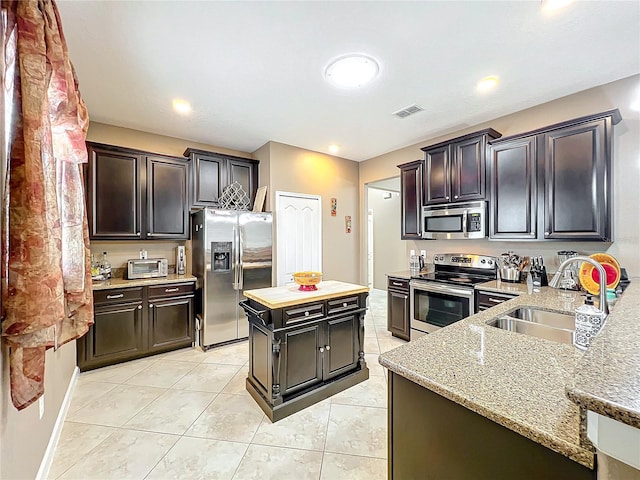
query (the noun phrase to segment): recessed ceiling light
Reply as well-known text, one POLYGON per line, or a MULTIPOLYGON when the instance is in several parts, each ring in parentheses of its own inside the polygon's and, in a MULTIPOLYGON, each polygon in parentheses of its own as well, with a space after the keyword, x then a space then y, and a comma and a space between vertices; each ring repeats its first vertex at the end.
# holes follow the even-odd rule
POLYGON ((175 111, 180 114, 185 115, 190 113, 191 111, 191 107, 190 103, 184 100, 178 99, 174 99, 172 103, 174 111, 175 111))
POLYGON ((350 54, 338 58, 329 64, 325 71, 325 77, 337 86, 345 88, 358 88, 370 82, 376 78, 380 70, 379 63, 372 57, 362 54, 350 54))
POLYGON ((572 0, 541 0, 543 11, 549 12, 556 11, 565 7, 574 1, 572 0))
POLYGON ((496 87, 499 82, 498 76, 487 76, 480 80, 476 85, 476 89, 481 92, 485 92, 489 91, 495 87, 496 87))
POLYGON ((331 154, 336 154, 339 150, 339 146, 334 144, 333 144, 329 146, 328 149, 331 154))

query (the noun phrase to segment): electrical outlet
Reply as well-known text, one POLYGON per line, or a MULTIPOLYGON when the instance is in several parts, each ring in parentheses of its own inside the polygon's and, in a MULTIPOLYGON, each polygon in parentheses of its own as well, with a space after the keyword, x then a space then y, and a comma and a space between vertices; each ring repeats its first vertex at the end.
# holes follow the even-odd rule
POLYGON ((420 255, 424 258, 426 259, 426 250, 420 250, 420 255))
POLYGON ((39 410, 39 418, 42 419, 44 414, 45 408, 45 399, 44 394, 39 398, 38 402, 39 410))

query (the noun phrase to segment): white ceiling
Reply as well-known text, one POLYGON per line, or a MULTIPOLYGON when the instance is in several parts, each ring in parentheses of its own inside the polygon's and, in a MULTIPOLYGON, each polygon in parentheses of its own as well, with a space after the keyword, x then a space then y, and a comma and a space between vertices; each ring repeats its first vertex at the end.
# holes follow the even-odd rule
POLYGON ((58 1, 70 53, 91 120, 251 152, 271 140, 326 153, 333 142, 341 146, 338 156, 359 161, 582 90, 640 73, 640 1, 581 1, 551 16, 543 13, 540 1, 347 2, 335 1, 256 2, 172 1, 58 1), (349 52, 363 52, 380 60, 382 72, 372 84, 354 91, 336 90, 322 77, 329 60, 349 52), (499 75, 501 83, 493 93, 481 95, 475 92, 475 83, 486 75, 499 75), (177 96, 191 102, 194 111, 188 118, 173 113, 170 102, 177 96), (415 102, 426 110, 402 120, 392 113, 415 102))

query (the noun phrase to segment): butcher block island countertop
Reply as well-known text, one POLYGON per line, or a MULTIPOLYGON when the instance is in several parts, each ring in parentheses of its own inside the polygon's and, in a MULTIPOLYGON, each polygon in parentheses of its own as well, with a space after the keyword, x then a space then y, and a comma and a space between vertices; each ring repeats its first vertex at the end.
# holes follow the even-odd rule
POLYGON ((298 285, 289 285, 252 290, 247 290, 243 292, 245 296, 271 309, 281 308, 316 301, 324 300, 332 298, 368 292, 369 288, 364 286, 333 280, 321 281, 317 286, 317 290, 313 291, 300 291, 298 285))

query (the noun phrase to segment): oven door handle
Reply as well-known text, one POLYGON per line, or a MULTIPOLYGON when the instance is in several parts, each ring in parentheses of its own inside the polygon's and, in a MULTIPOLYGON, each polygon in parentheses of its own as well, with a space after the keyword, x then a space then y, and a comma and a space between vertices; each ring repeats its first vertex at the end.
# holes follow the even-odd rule
POLYGON ((473 290, 466 290, 453 288, 449 286, 443 286, 435 284, 426 284, 421 282, 421 283, 411 285, 412 290, 420 290, 429 292, 449 294, 454 294, 464 296, 469 298, 473 297, 473 290))

